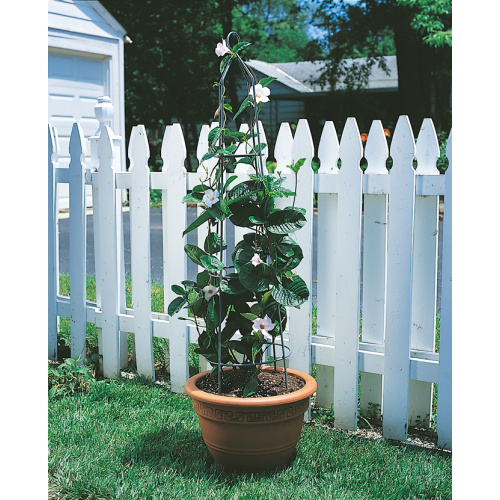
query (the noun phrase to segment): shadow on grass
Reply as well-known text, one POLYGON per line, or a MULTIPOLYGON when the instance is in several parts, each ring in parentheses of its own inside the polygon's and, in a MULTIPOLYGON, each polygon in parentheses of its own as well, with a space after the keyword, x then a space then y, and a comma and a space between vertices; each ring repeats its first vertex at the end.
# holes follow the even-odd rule
POLYGON ((127 467, 147 465, 147 467, 154 470, 169 469, 190 478, 205 479, 209 477, 215 483, 228 486, 235 484, 244 476, 257 478, 262 477, 268 477, 287 470, 292 467, 297 455, 297 450, 295 450, 286 467, 281 470, 249 472, 234 470, 225 470, 221 465, 217 464, 211 456, 201 436, 201 432, 181 427, 182 423, 170 428, 165 428, 159 431, 147 433, 126 447, 121 459, 122 463, 127 467))

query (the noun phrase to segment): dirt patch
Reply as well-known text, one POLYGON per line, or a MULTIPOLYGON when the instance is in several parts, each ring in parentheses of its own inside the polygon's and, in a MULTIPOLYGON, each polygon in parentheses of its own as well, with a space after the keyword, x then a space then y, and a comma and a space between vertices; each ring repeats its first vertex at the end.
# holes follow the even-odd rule
MULTIPOLYGON (((305 386, 305 381, 301 378, 289 373, 287 374, 288 382, 287 388, 284 372, 278 372, 266 370, 261 370, 256 377, 258 382, 254 389, 255 393, 247 397, 269 397, 294 392, 305 386)), ((220 395, 231 397, 243 397, 243 392, 245 387, 252 379, 252 372, 238 369, 230 369, 223 372, 221 379, 221 391, 220 395)), ((208 375, 201 379, 197 385, 199 389, 212 394, 219 394, 218 389, 218 376, 212 377, 208 375)))

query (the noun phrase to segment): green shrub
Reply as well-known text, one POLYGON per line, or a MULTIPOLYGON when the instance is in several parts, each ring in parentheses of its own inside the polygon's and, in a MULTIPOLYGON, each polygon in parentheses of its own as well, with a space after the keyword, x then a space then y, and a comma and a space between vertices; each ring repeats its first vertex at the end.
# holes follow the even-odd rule
POLYGON ((79 359, 68 358, 62 363, 55 367, 49 364, 48 373, 48 395, 49 399, 88 391, 92 386, 95 381, 91 368, 85 365, 78 365, 79 359))

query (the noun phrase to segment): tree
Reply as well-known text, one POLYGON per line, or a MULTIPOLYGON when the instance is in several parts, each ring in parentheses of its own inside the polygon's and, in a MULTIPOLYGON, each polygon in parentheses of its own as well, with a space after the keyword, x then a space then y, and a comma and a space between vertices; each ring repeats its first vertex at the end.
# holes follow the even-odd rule
MULTIPOLYGON (((183 127, 188 153, 187 164, 192 170, 197 166, 194 157, 197 145, 199 125, 212 121, 217 105, 217 92, 213 87, 213 82, 219 79, 219 61, 214 52, 216 44, 231 31, 238 31, 243 39, 253 43, 244 56, 273 62, 301 60, 306 52, 319 46, 315 41, 311 44, 306 34, 307 27, 306 16, 295 0, 243 0, 239 2, 232 0, 170 0, 164 1, 144 0, 103 0, 103 4, 118 21, 124 26, 133 42, 125 46, 125 94, 126 136, 129 137, 132 126, 142 122, 148 130, 153 168, 157 171, 161 166, 159 155, 165 125, 174 121, 180 122, 183 127)), ((228 79, 226 93, 231 103, 236 101, 236 84, 228 79)))
POLYGON ((368 0, 351 5, 343 1, 325 0, 316 14, 316 24, 326 32, 323 42, 328 51, 326 71, 320 83, 329 83, 332 89, 339 82, 346 84, 348 89, 361 88, 366 84, 372 65, 377 64, 384 68, 384 56, 396 53, 398 72, 398 114, 408 114, 414 122, 419 122, 425 117, 432 117, 438 129, 448 128, 451 122, 451 0, 368 0), (346 58, 363 57, 367 60, 352 66, 347 65, 346 58))

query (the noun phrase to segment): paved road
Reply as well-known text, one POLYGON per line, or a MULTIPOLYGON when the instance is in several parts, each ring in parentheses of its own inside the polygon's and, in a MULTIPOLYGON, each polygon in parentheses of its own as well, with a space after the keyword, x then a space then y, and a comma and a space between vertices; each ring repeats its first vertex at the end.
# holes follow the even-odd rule
MULTIPOLYGON (((150 221, 151 227, 151 270, 153 282, 163 283, 163 266, 162 255, 163 251, 161 213, 161 209, 152 208, 150 221)), ((60 273, 69 273, 69 218, 62 218, 59 223, 60 231, 60 273)), ((93 227, 93 217, 90 213, 87 217, 87 275, 95 275, 95 269, 93 227)), ((124 212, 123 219, 126 274, 130 275, 131 269, 130 263, 131 259, 130 244, 130 212, 124 212)), ((313 304, 317 304, 317 287, 316 283, 317 275, 317 249, 314 243, 313 252, 313 279, 312 296, 313 304)), ((196 279, 196 266, 188 258, 188 279, 196 279)), ((437 306, 440 310, 441 276, 441 267, 439 264, 438 275, 438 297, 437 306)), ((317 215, 313 217, 313 241, 317 242, 317 215)), ((195 208, 188 208, 188 223, 195 219, 195 208)), ((232 234, 228 234, 227 240, 229 252, 234 246, 234 240, 232 234)), ((440 222, 439 235, 439 256, 441 255, 442 239, 442 222, 440 222)), ((188 243, 196 244, 194 231, 188 235, 188 243)), ((362 294, 360 299, 362 305, 362 294)))

